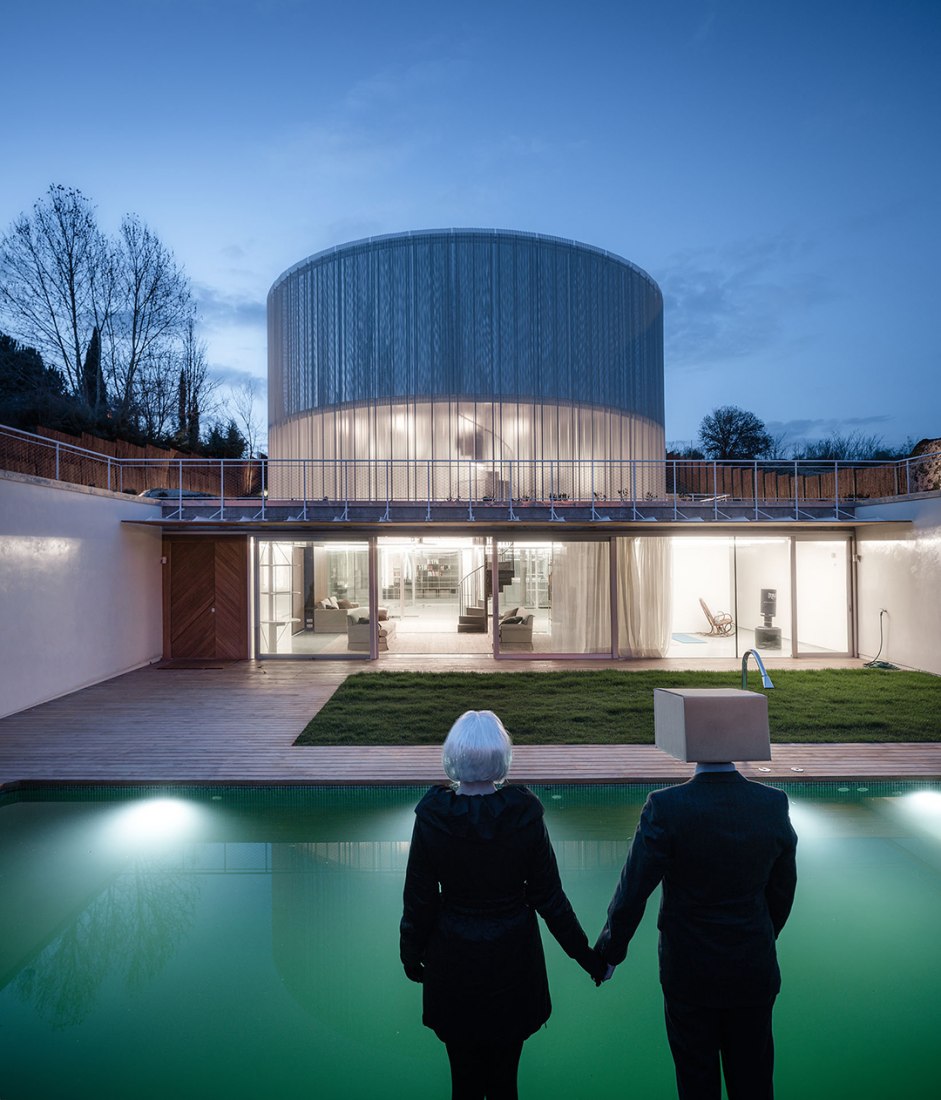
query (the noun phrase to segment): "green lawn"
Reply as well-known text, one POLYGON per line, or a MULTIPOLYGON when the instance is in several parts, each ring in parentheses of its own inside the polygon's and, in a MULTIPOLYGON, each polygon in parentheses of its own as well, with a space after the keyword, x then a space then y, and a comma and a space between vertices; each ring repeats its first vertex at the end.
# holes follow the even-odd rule
MULTIPOLYGON (((499 714, 516 744, 653 744, 653 688, 658 687, 739 687, 742 681, 736 672, 641 672, 600 670, 563 672, 452 673, 366 672, 350 676, 298 737, 298 745, 440 745, 454 719, 467 709, 490 709, 499 714)), ((929 742, 941 739, 941 676, 895 670, 857 669, 847 670, 772 671, 775 689, 767 692, 772 742, 929 742)), ((761 681, 752 668, 748 685, 754 690, 761 681)))

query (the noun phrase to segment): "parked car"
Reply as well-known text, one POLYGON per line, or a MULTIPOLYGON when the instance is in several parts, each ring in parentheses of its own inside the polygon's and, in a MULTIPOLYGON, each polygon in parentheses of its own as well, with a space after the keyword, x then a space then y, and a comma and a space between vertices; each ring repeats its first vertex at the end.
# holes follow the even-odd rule
POLYGON ((152 488, 137 494, 141 497, 163 499, 177 499, 208 498, 212 499, 214 494, 201 491, 172 489, 164 488, 152 488))

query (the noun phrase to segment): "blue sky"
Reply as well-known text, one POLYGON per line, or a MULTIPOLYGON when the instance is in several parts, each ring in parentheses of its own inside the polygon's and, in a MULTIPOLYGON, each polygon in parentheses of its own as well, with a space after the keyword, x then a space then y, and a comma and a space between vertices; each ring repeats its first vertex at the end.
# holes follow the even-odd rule
POLYGON ((941 435, 938 260, 941 244, 941 3, 910 0, 717 0, 519 2, 222 0, 35 0, 9 7, 2 20, 0 224, 5 227, 56 182, 79 188, 96 203, 102 228, 115 229, 125 211, 137 212, 174 252, 195 285, 213 366, 226 378, 266 374, 264 298, 281 271, 322 248, 372 234, 451 226, 522 229, 575 239, 619 253, 651 273, 665 293, 666 438, 692 441, 703 416, 717 405, 736 404, 756 412, 774 434, 794 442, 835 432, 881 436, 888 443, 941 435))

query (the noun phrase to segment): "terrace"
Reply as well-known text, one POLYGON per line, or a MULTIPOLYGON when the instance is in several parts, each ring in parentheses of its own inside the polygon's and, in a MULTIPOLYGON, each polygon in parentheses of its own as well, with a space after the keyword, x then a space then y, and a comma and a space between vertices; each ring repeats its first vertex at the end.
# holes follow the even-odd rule
MULTIPOLYGON (((399 747, 294 746, 298 734, 353 669, 343 662, 246 662, 209 662, 207 667, 139 669, 0 720, 0 786, 57 783, 137 784, 144 783, 345 784, 422 784, 443 781, 439 745, 399 747)), ((763 780, 934 778, 941 776, 941 744, 773 744, 771 761, 741 767, 744 775, 763 780)), ((658 782, 688 778, 691 767, 673 760, 651 745, 519 746, 514 753, 511 780, 534 784, 658 782)), ((431 671, 472 668, 480 673, 506 669, 491 657, 443 661, 398 658, 385 667, 431 671)), ((833 658, 818 662, 771 660, 768 668, 859 668, 861 659, 833 658)), ((518 662, 513 671, 573 669, 572 662, 518 662)), ((679 661, 636 661, 630 668, 680 669, 688 666, 679 661)), ((710 661, 707 667, 729 671, 730 686, 738 683, 738 661, 710 661)), ((581 668, 616 667, 627 677, 633 673, 616 662, 585 662, 581 668)))
POLYGON ((149 494, 163 506, 153 521, 168 528, 196 523, 203 527, 234 524, 272 528, 302 524, 435 524, 444 527, 515 524, 543 528, 564 523, 576 526, 656 524, 661 528, 694 524, 858 524, 856 506, 906 497, 939 487, 940 453, 887 462, 753 461, 719 462, 683 460, 591 461, 399 461, 241 460, 156 456, 157 450, 110 455, 55 438, 0 426, 0 467, 15 472, 133 495, 149 494))

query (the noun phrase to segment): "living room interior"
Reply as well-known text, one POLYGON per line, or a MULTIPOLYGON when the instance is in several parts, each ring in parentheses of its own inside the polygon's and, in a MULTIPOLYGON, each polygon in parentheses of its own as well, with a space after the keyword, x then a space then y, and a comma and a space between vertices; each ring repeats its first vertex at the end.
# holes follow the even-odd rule
MULTIPOLYGON (((616 570, 618 652, 623 655, 688 659, 737 656, 753 647, 770 656, 850 652, 849 586, 851 542, 845 532, 822 532, 811 537, 785 535, 648 537, 554 541, 496 541, 496 593, 493 589, 491 538, 391 537, 376 539, 378 654, 493 654, 493 614, 498 615, 499 655, 611 656, 611 569, 616 570)), ((370 542, 257 539, 255 546, 256 652, 261 657, 368 657, 373 617, 370 606, 370 542)))

